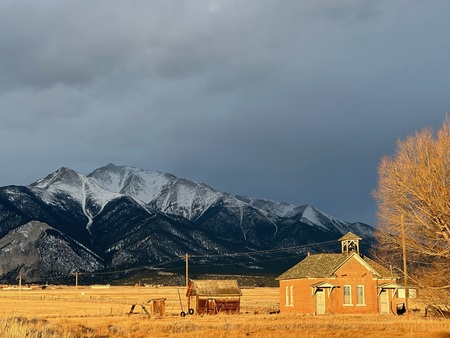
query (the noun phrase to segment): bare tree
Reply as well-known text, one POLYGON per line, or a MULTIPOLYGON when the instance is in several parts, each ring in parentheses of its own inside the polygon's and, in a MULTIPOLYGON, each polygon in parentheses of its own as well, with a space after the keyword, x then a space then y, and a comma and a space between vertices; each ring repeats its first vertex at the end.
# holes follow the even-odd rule
POLYGON ((408 137, 403 141, 398 141, 396 151, 393 156, 382 158, 378 171, 379 177, 378 188, 373 192, 378 205, 378 232, 377 236, 379 252, 387 262, 401 268, 402 248, 401 227, 405 226, 405 239, 408 267, 411 278, 420 285, 432 289, 441 289, 446 292, 450 292, 450 121, 447 116, 442 127, 435 135, 429 127, 408 137), (402 214, 404 221, 402 225, 402 214))

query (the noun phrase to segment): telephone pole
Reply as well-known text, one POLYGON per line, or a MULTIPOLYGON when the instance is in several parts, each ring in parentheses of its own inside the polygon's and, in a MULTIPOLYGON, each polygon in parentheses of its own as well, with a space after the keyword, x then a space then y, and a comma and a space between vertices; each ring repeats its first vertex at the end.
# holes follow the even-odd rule
POLYGON ((401 223, 402 241, 403 261, 404 282, 405 292, 405 303, 406 317, 409 321, 409 308, 408 304, 409 292, 407 282, 408 277, 407 276, 406 252, 406 250, 405 231, 404 218, 404 214, 401 214, 401 223))
POLYGON ((19 297, 21 300, 22 296, 21 298, 22 294, 21 292, 22 290, 22 277, 23 276, 19 275, 19 297))
POLYGON ((185 254, 186 274, 186 288, 190 287, 189 286, 188 270, 189 265, 188 267, 189 254, 187 253, 185 254))
MULTIPOLYGON (((186 272, 186 292, 188 291, 189 285, 189 266, 188 262, 189 258, 189 254, 187 253, 185 254, 186 272)), ((190 306, 190 298, 188 295, 187 300, 187 306, 189 312, 190 306)))

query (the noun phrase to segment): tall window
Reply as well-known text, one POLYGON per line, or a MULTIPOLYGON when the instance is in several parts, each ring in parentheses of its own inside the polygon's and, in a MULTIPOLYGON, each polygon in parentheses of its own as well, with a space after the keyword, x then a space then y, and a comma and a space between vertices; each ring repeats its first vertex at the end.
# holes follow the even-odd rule
POLYGON ((294 304, 294 287, 292 286, 286 286, 285 290, 286 306, 293 306, 294 304))
POLYGON ((364 286, 362 285, 357 285, 356 289, 357 295, 357 305, 365 305, 364 292, 364 286))
POLYGON ((344 285, 343 291, 344 293, 344 305, 352 305, 351 290, 351 286, 349 285, 344 285))
POLYGON ((290 306, 293 306, 294 304, 294 286, 290 286, 290 306))

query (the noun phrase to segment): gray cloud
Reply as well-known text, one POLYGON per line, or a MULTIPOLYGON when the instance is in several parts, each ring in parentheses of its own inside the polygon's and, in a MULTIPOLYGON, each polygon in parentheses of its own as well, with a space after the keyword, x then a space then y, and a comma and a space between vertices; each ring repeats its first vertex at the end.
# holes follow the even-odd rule
POLYGON ((283 1, 263 0, 237 1, 101 1, 61 1, 4 1, 0 3, 0 154, 2 161, 0 185, 27 184, 64 165, 85 173, 110 162, 166 172, 205 183, 221 191, 314 206, 344 220, 374 223, 376 207, 371 195, 377 179, 377 167, 380 157, 393 152, 396 140, 426 126, 439 127, 448 111, 450 42, 447 34, 449 5, 444 1, 429 3, 418 1, 283 1))

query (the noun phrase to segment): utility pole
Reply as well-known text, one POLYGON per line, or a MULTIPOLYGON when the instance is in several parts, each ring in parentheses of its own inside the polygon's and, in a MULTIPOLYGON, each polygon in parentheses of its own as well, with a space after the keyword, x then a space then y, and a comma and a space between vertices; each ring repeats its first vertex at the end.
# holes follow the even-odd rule
POLYGON ((186 269, 185 267, 186 273, 186 288, 190 287, 189 286, 188 270, 188 263, 189 255, 187 252, 185 255, 185 259, 186 269))
POLYGON ((22 277, 23 276, 19 275, 19 296, 20 300, 22 297, 21 297, 22 281, 22 277))
POLYGON ((78 289, 78 271, 76 271, 75 274, 75 280, 76 292, 78 289))
MULTIPOLYGON (((189 258, 189 254, 187 253, 185 254, 186 272, 186 292, 188 291, 189 285, 189 276, 188 278, 189 272, 189 266, 188 262, 189 258)), ((191 297, 187 296, 187 306, 189 312, 190 306, 190 298, 191 297)))
POLYGON ((402 241, 403 261, 404 282, 405 292, 405 303, 406 317, 408 321, 409 319, 409 308, 408 304, 409 292, 407 282, 408 277, 407 276, 406 252, 405 229, 404 220, 404 215, 402 212, 401 217, 401 223, 402 241))

